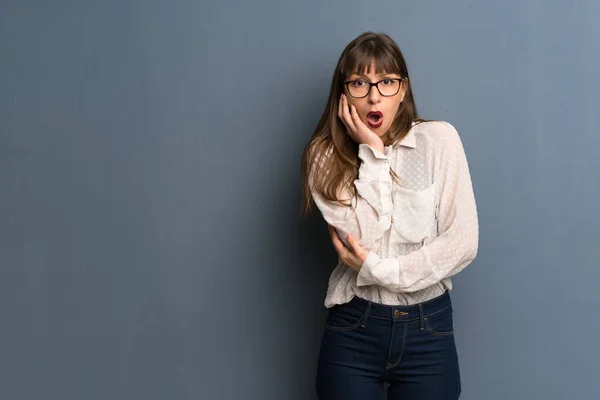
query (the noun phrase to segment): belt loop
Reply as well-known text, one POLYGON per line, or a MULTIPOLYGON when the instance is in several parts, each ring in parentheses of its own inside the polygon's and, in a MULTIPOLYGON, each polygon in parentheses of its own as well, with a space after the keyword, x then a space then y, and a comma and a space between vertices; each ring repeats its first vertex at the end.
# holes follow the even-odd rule
POLYGON ((371 306, 371 302, 369 301, 367 301, 367 306, 364 314, 362 318, 361 317, 361 322, 360 326, 361 328, 365 328, 366 326, 367 320, 369 316, 371 306))
POLYGON ((420 324, 420 329, 422 332, 425 328, 424 325, 424 321, 423 308, 421 303, 419 303, 418 305, 420 324))

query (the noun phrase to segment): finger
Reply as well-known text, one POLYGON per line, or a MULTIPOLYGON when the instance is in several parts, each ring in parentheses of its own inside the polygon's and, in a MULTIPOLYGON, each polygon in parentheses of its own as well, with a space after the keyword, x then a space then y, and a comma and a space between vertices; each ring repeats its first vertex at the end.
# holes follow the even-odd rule
POLYGON ((333 232, 335 228, 333 228, 333 226, 329 224, 328 225, 328 231, 332 240, 333 240, 334 236, 333 232))
POLYGON ((348 243, 348 247, 350 250, 352 254, 356 259, 359 265, 363 263, 365 258, 368 251, 363 248, 353 236, 349 235, 348 235, 347 239, 348 243))
POLYGON ((338 111, 338 116, 345 128, 347 133, 354 139, 350 128, 346 122, 346 121, 344 118, 342 109, 343 105, 342 106, 342 101, 340 101, 340 105, 338 111))
POLYGON ((350 253, 348 249, 340 239, 337 233, 337 231, 334 227, 330 226, 329 229, 333 244, 335 249, 340 257, 345 261, 350 253))
POLYGON ((354 105, 352 105, 351 108, 351 117, 354 124, 357 128, 357 129, 364 126, 365 128, 366 126, 362 121, 359 116, 357 111, 354 105))
POLYGON ((352 253, 356 254, 358 244, 352 235, 348 235, 346 238, 348 243, 348 246, 352 253))
POLYGON ((342 115, 346 125, 353 135, 356 131, 356 126, 355 126, 351 116, 347 98, 345 95, 343 98, 342 115))
POLYGON ((348 247, 352 254, 356 256, 360 259, 362 258, 364 251, 364 249, 360 246, 358 242, 352 235, 348 235, 347 237, 348 247))
POLYGON ((351 108, 349 104, 346 96, 344 96, 343 100, 344 104, 342 109, 344 120, 345 118, 346 123, 352 131, 352 133, 356 132, 356 127, 352 118, 351 113, 351 108))
POLYGON ((332 225, 328 224, 328 231, 330 235, 333 241, 335 230, 335 229, 332 225))
POLYGON ((354 136, 352 133, 351 128, 347 123, 344 117, 343 112, 345 106, 344 105, 344 100, 345 96, 342 94, 340 98, 339 104, 338 107, 338 117, 341 121, 345 127, 348 134, 353 140, 355 140, 354 136))
POLYGON ((328 224, 328 229, 334 246, 338 252, 339 253, 344 247, 343 243, 342 243, 337 234, 336 230, 333 226, 329 225, 328 224))
POLYGON ((360 258, 355 255, 351 254, 350 252, 348 258, 345 263, 345 264, 349 266, 354 270, 358 272, 362 263, 360 260, 360 258))

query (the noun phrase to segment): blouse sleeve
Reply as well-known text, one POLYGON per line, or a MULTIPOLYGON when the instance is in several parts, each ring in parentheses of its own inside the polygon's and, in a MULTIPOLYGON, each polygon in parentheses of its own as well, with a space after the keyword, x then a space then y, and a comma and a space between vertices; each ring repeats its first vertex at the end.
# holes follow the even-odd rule
POLYGON ((354 182, 357 195, 350 198, 349 191, 345 190, 342 194, 342 199, 350 200, 352 204, 348 205, 328 200, 313 190, 314 171, 319 171, 319 168, 311 168, 311 175, 309 175, 309 183, 314 201, 327 223, 335 227, 341 240, 347 245, 346 235, 350 234, 357 239, 360 245, 368 249, 376 249, 380 240, 391 225, 392 202, 391 195, 392 181, 390 173, 390 160, 386 155, 365 144, 360 144, 358 154, 360 164, 357 178, 354 182))

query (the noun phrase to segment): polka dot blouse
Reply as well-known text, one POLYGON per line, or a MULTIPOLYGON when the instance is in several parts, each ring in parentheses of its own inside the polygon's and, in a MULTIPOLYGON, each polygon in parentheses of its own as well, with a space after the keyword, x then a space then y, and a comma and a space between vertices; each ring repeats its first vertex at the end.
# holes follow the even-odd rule
POLYGON ((399 144, 386 147, 383 154, 366 144, 359 144, 360 165, 357 178, 354 183, 357 195, 351 199, 351 206, 326 200, 313 190, 313 198, 324 219, 336 229, 344 244, 346 235, 352 234, 369 253, 358 273, 339 262, 330 277, 325 303, 326 307, 346 303, 356 295, 364 299, 388 305, 409 305, 429 300, 452 288, 451 277, 470 264, 477 254, 479 233, 476 206, 467 160, 459 135, 453 126, 446 122, 430 121, 415 124, 399 144), (391 170, 399 177, 399 183, 392 179, 391 170))

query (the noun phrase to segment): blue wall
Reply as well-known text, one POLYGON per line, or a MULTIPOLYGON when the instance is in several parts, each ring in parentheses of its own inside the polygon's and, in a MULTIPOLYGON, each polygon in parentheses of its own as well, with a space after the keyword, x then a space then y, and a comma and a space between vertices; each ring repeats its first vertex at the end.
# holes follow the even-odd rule
POLYGON ((253 2, 133 1, 5 0, 0 7, 0 399, 274 399, 314 399, 314 368, 325 315, 322 303, 328 275, 336 259, 323 224, 318 218, 299 223, 300 172, 298 159, 324 106, 334 65, 345 44, 365 30, 385 31, 398 41, 408 61, 418 104, 423 117, 446 119, 458 128, 468 155, 480 214, 481 240, 478 259, 454 280, 455 318, 465 400, 544 399, 600 399, 599 331, 600 271, 598 200, 600 193, 600 125, 597 96, 600 91, 600 1, 351 1, 253 2))

